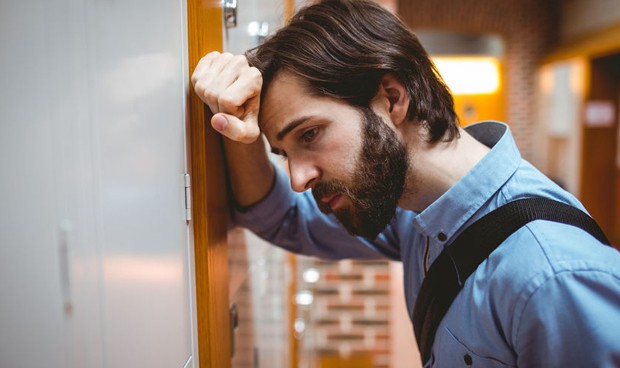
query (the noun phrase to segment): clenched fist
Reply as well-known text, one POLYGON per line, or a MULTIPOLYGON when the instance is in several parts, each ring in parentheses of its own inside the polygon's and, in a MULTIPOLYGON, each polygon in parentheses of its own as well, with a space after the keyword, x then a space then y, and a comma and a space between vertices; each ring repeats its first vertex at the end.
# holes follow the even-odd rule
POLYGON ((211 52, 200 60, 192 76, 192 83, 197 94, 208 106, 214 114, 211 120, 211 126, 223 135, 235 141, 246 143, 252 143, 257 139, 260 133, 258 125, 258 116, 260 104, 260 96, 262 85, 262 75, 258 69, 249 65, 245 56, 227 53, 211 52))

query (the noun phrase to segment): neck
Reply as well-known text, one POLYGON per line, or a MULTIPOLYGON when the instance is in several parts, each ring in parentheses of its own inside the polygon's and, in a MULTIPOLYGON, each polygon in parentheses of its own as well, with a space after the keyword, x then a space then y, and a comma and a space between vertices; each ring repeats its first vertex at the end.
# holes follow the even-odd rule
POLYGON ((401 208, 421 212, 459 181, 480 161, 490 149, 476 140, 464 130, 460 128, 460 137, 450 142, 429 143, 419 139, 414 142, 408 142, 410 157, 410 166, 404 193, 399 202, 401 208))

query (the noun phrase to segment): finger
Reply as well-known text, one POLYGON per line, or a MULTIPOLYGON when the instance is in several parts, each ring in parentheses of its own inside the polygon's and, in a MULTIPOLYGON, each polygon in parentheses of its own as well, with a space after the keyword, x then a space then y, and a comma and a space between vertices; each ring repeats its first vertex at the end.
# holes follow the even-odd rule
POLYGON ((214 51, 207 54, 201 58, 194 70, 191 80, 193 85, 199 80, 200 76, 204 75, 205 71, 209 68, 214 59, 220 55, 221 55, 218 51, 214 51))
POLYGON ((218 54, 220 53, 210 53, 205 57, 200 66, 196 71, 193 77, 194 81, 194 90, 204 103, 208 105, 212 112, 216 113, 219 112, 217 101, 222 90, 228 87, 235 80, 230 78, 230 74, 223 73, 224 68, 233 57, 231 53, 218 54))
POLYGON ((235 55, 228 53, 222 53, 214 58, 210 64, 208 69, 207 69, 205 74, 209 76, 216 76, 221 74, 224 69, 228 66, 235 57, 235 55))
MULTIPOLYGON (((207 67, 203 67, 196 73, 194 89, 198 95, 209 107, 214 113, 223 112, 218 105, 218 101, 225 90, 238 79, 245 69, 249 68, 246 58, 242 55, 234 55, 227 53, 218 55, 210 60, 206 60, 207 67)), ((233 114, 235 110, 225 111, 233 114)))
MULTIPOLYGON (((234 56, 230 55, 230 57, 219 59, 211 65, 211 72, 209 73, 209 77, 205 78, 205 82, 209 87, 209 92, 211 96, 216 96, 218 99, 218 104, 224 95, 224 101, 230 101, 230 94, 225 97, 225 93, 239 78, 246 78, 247 70, 250 68, 244 55, 238 55, 234 56)), ((234 113, 237 107, 241 106, 244 102, 245 98, 241 100, 235 98, 235 106, 230 106, 228 107, 235 108, 228 112, 218 105, 218 111, 221 112, 234 113)), ((256 77, 254 73, 248 77, 256 77)))
POLYGON ((212 127, 223 135, 232 140, 244 143, 252 143, 259 137, 260 131, 256 120, 249 120, 244 121, 232 115, 219 113, 212 116, 211 123, 212 127))
POLYGON ((241 74, 226 90, 221 93, 218 99, 218 111, 231 114, 243 119, 243 116, 251 113, 257 115, 258 113, 259 104, 255 103, 251 104, 251 109, 247 102, 255 98, 260 99, 260 95, 262 87, 262 76, 259 70, 253 67, 250 67, 243 70, 241 74))

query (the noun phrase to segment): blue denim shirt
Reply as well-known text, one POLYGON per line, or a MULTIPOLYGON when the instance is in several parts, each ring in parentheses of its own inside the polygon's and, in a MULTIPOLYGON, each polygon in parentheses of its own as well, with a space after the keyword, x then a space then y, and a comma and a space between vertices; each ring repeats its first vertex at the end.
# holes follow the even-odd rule
MULTIPOLYGON (((498 367, 512 366, 531 367, 620 367, 620 253, 613 248, 604 246, 584 231, 568 225, 539 220, 530 223, 513 234, 479 266, 468 279, 439 326, 434 342, 432 357, 426 366, 451 368, 461 366, 498 367)), ((521 157, 507 125, 496 122, 484 122, 466 127, 467 132, 492 149, 467 175, 421 213, 397 209, 396 216, 374 242, 350 236, 333 217, 320 213, 310 192, 294 193, 284 172, 278 168, 274 187, 265 199, 246 211, 235 213, 236 223, 250 229, 263 238, 290 251, 329 259, 385 257, 403 262, 406 301, 410 318, 426 271, 443 249, 469 225, 487 213, 508 202, 525 197, 548 197, 584 209, 576 198, 556 185, 521 157)))

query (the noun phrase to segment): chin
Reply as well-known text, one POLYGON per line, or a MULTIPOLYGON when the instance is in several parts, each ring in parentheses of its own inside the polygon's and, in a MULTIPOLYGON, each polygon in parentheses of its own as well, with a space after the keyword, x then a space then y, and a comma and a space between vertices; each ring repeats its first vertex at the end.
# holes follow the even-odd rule
POLYGON ((376 239, 379 234, 383 231, 393 216, 392 215, 388 221, 371 221, 367 219, 361 219, 360 216, 351 216, 349 211, 337 211, 335 215, 339 222, 340 222, 350 235, 362 237, 372 241, 376 239))

